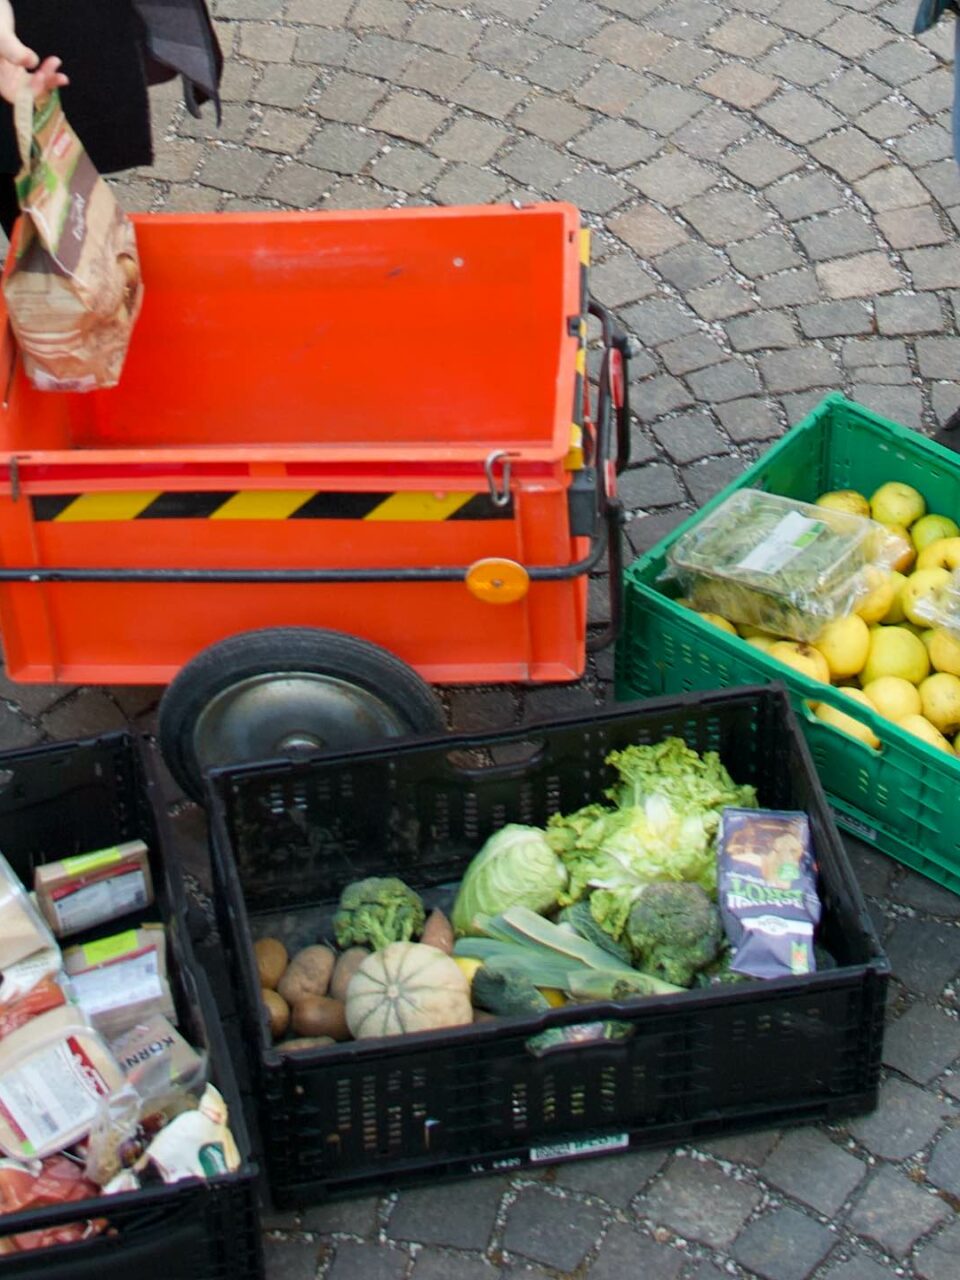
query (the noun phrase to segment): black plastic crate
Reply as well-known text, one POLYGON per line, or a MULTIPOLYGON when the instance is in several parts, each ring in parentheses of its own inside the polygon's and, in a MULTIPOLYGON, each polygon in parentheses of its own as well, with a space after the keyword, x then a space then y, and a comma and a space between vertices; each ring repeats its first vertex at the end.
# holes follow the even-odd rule
POLYGON ((10 1235, 93 1218, 108 1219, 109 1231, 81 1242, 0 1257, 0 1279, 30 1277, 57 1280, 256 1280, 264 1274, 256 1192, 257 1169, 250 1160, 250 1142, 227 1048, 207 979, 196 964, 185 925, 185 899, 179 875, 170 858, 163 856, 138 743, 129 734, 117 733, 98 738, 0 755, 0 850, 29 888, 38 864, 139 837, 148 843, 157 902, 149 910, 77 936, 81 940, 104 936, 149 919, 162 920, 167 928, 169 969, 183 1035, 209 1055, 211 1077, 229 1105, 231 1128, 244 1162, 237 1173, 145 1188, 138 1191, 0 1216, 0 1235, 10 1235))
POLYGON ((829 1119, 871 1110, 876 1104, 888 968, 784 690, 775 685, 622 706, 587 719, 304 762, 242 767, 210 775, 209 804, 220 926, 257 1082, 264 1162, 277 1206, 303 1205, 331 1195, 435 1177, 507 1169, 754 1126, 829 1119), (542 1015, 282 1056, 271 1047, 260 1007, 252 940, 286 920, 303 922, 286 935, 295 945, 329 935, 330 913, 343 886, 360 875, 399 874, 431 904, 459 877, 488 834, 510 821, 543 824, 550 815, 600 800, 613 777, 603 760, 612 749, 678 734, 698 751, 717 749, 737 782, 757 784, 761 805, 808 811, 819 861, 824 914, 822 939, 840 967, 811 975, 630 1002, 569 1006, 542 1015), (532 1056, 527 1042, 535 1031, 605 1017, 625 1020, 633 1031, 628 1039, 532 1056))

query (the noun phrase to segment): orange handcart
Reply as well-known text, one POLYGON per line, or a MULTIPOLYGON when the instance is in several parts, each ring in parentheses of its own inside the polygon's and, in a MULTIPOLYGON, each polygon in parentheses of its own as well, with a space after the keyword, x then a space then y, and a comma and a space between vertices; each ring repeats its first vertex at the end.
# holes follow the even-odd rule
POLYGON ((119 387, 86 394, 40 393, 25 378, 8 324, 0 355, 6 382, 0 418, 0 625, 11 679, 76 683, 168 683, 160 716, 161 745, 177 778, 196 795, 205 767, 292 752, 356 745, 377 736, 441 728, 443 711, 428 684, 575 680, 585 665, 587 575, 608 559, 614 622, 619 600, 619 510, 615 475, 628 459, 627 340, 587 292, 588 237, 573 206, 557 204, 323 213, 136 215, 146 297, 119 387), (595 412, 591 413, 586 352, 588 313, 601 321, 603 345, 595 412))

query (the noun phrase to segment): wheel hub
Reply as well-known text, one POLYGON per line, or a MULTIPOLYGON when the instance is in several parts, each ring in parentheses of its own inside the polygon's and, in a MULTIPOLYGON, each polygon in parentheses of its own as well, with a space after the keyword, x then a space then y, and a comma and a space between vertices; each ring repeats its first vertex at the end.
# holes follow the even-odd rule
POLYGON ((358 685, 323 674, 306 672, 262 673, 229 686, 212 699, 197 718, 194 733, 194 749, 202 770, 284 756, 306 755, 318 751, 338 751, 371 744, 385 737, 397 737, 410 730, 397 711, 374 693, 358 685))

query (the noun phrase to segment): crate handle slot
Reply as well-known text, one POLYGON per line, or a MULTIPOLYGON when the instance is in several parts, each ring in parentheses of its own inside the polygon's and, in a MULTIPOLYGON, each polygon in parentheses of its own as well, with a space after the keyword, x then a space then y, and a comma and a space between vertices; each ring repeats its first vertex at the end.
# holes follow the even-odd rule
POLYGON ((547 743, 542 739, 529 738, 510 744, 511 748, 524 748, 524 754, 508 761, 497 762, 491 758, 488 764, 479 753, 453 749, 446 753, 446 761, 450 768, 464 778, 485 781, 500 778, 522 777, 531 769, 543 763, 547 753, 547 743))
MULTIPOLYGON (((819 730, 826 730, 841 737, 844 741, 866 752, 873 758, 883 755, 885 749, 882 740, 880 747, 875 747, 818 718, 811 709, 809 698, 805 698, 801 704, 803 717, 819 730)), ((871 720, 878 717, 878 713, 871 711, 855 700, 845 698, 841 695, 828 697, 818 694, 821 701, 861 722, 880 736, 871 720), (859 707, 867 714, 861 717, 859 707), (852 704, 853 709, 849 710, 846 704, 852 704)))

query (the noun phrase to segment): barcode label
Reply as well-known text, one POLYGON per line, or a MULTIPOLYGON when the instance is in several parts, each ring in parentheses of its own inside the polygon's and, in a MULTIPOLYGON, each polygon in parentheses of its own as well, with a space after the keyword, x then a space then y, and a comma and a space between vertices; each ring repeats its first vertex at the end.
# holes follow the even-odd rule
POLYGON ((530 1148, 530 1162, 535 1163, 564 1159, 579 1155, 596 1154, 608 1151, 620 1150, 629 1146, 629 1133, 619 1133, 610 1135, 598 1135, 530 1148))

